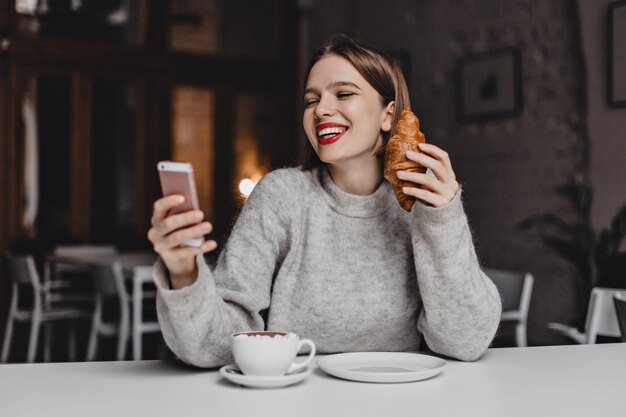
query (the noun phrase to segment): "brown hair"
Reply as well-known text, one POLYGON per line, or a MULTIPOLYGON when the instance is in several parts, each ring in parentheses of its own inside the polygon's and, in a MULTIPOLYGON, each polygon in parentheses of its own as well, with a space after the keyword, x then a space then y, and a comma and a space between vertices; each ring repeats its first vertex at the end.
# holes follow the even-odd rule
MULTIPOLYGON (((311 69, 320 59, 328 55, 335 55, 343 58, 350 62, 366 81, 379 93, 381 102, 386 107, 390 102, 395 101, 395 106, 392 121, 392 126, 390 132, 383 132, 383 146, 376 156, 382 159, 386 143, 393 135, 398 121, 403 110, 411 105, 407 86, 400 67, 397 62, 384 52, 373 46, 353 39, 345 35, 340 34, 332 37, 310 57, 304 76, 304 83, 308 80, 311 69)), ((302 170, 309 170, 323 164, 307 139, 302 166, 302 170)))

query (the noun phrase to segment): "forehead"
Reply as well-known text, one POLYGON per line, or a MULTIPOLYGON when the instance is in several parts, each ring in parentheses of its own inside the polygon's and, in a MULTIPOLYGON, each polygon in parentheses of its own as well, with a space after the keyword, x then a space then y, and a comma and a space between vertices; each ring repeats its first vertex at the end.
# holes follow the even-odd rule
POLYGON ((334 83, 341 82, 351 82, 356 84, 362 89, 367 87, 372 88, 351 63, 344 58, 334 55, 327 55, 315 63, 311 70, 307 79, 306 88, 322 89, 334 83))

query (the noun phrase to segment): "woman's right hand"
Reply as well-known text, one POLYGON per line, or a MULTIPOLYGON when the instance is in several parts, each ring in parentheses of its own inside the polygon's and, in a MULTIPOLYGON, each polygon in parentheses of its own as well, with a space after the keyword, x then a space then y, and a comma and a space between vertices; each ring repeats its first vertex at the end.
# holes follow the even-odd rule
POLYGON ((195 260, 196 255, 216 250, 217 244, 214 240, 205 241, 200 248, 190 247, 183 244, 186 240, 203 237, 212 231, 212 224, 204 220, 204 214, 200 209, 172 215, 168 215, 171 210, 184 202, 184 197, 180 195, 171 195, 157 200, 153 205, 152 226, 148 233, 148 238, 151 242, 156 253, 159 254, 169 271, 172 285, 175 290, 193 284, 197 278, 197 268, 195 260))

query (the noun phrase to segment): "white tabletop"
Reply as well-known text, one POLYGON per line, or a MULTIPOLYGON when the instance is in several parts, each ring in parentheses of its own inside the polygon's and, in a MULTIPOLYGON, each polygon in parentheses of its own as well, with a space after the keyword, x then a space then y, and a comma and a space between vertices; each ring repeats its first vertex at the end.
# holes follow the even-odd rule
POLYGON ((94 363, 0 365, 0 416, 131 416, 135 417, 190 416, 410 416, 622 416, 626 415, 626 344, 615 344, 492 349, 477 363, 464 363, 451 360, 442 374, 429 380, 398 384, 377 384, 350 382, 329 377, 318 368, 301 384, 279 389, 263 390, 239 387, 222 378, 216 370, 194 369, 173 361, 106 362, 94 363))

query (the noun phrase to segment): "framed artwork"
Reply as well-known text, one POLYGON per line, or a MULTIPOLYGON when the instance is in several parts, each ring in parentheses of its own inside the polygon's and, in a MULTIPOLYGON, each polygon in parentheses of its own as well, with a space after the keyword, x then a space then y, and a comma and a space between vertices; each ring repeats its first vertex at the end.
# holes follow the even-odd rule
POLYGON ((626 0, 621 0, 609 4, 608 25, 608 102, 611 107, 626 107, 626 7, 626 0))
POLYGON ((478 54, 474 54, 458 59, 456 68, 457 114, 461 122, 483 121, 508 117, 512 117, 520 113, 522 108, 521 64, 520 53, 517 48, 505 48, 478 54))

